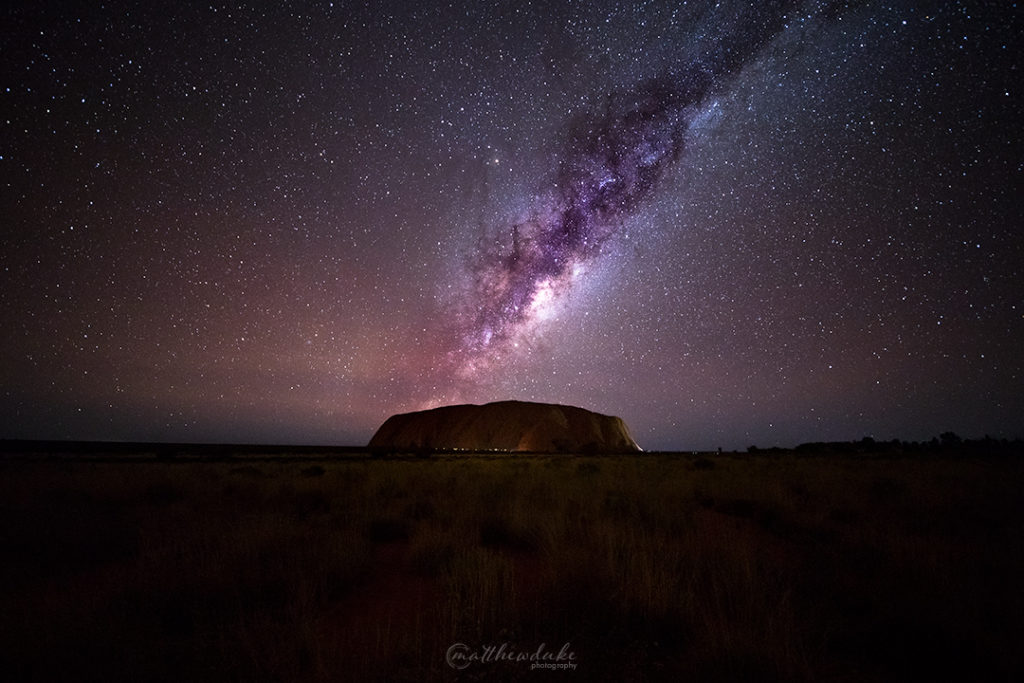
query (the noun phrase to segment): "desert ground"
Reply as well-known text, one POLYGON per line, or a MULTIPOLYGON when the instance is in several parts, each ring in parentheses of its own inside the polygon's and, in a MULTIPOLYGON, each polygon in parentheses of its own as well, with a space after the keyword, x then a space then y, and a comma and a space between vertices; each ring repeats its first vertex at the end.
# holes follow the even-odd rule
POLYGON ((1024 589, 1023 452, 1005 445, 994 449, 809 449, 744 453, 605 456, 459 454, 422 457, 319 450, 198 449, 6 452, 0 460, 0 670, 5 680, 189 681, 656 680, 729 681, 1019 680, 1024 672, 1024 589))

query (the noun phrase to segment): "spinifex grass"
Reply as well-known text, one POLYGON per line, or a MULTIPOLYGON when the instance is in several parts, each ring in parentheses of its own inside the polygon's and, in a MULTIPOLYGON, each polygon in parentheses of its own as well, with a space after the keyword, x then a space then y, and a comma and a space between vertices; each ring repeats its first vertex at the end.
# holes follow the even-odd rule
POLYGON ((511 662, 484 664, 460 673, 445 664, 445 651, 458 641, 472 648, 505 643, 524 651, 570 643, 585 679, 809 680, 825 677, 877 679, 949 676, 1006 678, 1022 672, 1015 645, 1021 639, 1024 602, 1016 585, 1024 570, 1024 510, 1018 503, 1023 467, 1017 460, 773 456, 637 456, 623 457, 461 457, 403 460, 342 459, 317 462, 8 462, 0 469, 0 539, 5 556, 0 571, 0 666, 16 680, 416 680, 456 678, 517 680, 530 671, 511 662))

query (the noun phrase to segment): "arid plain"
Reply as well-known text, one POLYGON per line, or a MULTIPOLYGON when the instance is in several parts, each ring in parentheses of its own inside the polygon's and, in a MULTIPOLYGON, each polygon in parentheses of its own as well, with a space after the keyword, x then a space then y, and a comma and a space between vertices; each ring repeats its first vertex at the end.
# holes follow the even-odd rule
POLYGON ((737 454, 644 454, 623 456, 387 455, 331 450, 182 449, 9 453, 0 462, 0 643, 0 667, 8 680, 312 680, 516 680, 536 676, 592 680, 1012 680, 1024 672, 1017 646, 1024 640, 1024 505, 1020 504, 1024 470, 1020 444, 974 442, 916 447, 868 443, 737 454), (535 671, 537 661, 554 662, 561 650, 562 670, 535 671))

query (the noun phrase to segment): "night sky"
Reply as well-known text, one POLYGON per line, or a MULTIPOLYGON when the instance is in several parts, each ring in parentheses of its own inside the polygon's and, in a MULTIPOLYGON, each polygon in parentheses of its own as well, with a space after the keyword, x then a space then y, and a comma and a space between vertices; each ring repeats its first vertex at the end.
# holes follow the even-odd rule
POLYGON ((244 7, 183 3, 25 3, 2 10, 0 103, 0 437, 338 444, 364 444, 387 415, 444 404, 514 399, 565 403, 623 417, 644 449, 740 448, 862 438, 921 440, 951 430, 967 438, 1024 436, 1024 172, 1020 10, 1010 2, 569 2, 270 2, 244 7))

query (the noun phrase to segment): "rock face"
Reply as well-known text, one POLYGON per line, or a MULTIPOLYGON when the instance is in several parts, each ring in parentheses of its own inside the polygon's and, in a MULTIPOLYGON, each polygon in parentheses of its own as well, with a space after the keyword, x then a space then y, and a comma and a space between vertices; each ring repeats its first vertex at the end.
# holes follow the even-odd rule
POLYGON ((391 416, 377 431, 369 443, 369 448, 397 450, 487 450, 580 453, 612 453, 641 451, 622 419, 571 406, 517 401, 504 401, 481 405, 456 405, 391 416))

